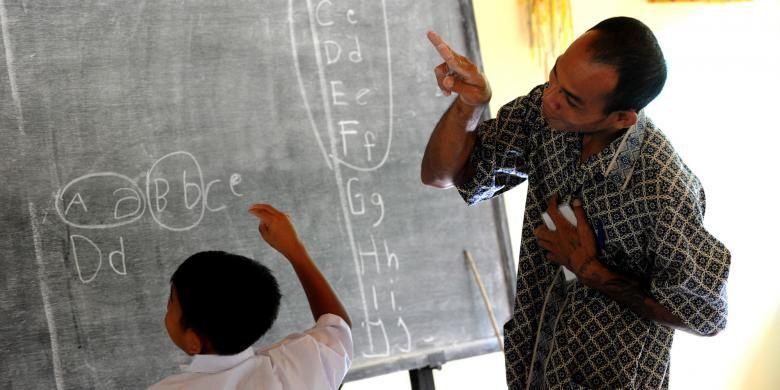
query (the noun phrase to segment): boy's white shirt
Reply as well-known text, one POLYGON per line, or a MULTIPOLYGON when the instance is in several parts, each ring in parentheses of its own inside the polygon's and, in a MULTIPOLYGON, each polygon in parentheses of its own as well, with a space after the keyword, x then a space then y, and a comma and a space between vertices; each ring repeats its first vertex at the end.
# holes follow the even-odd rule
POLYGON ((236 355, 195 355, 191 364, 185 367, 186 372, 170 376, 147 389, 150 390, 199 389, 262 389, 277 390, 300 389, 338 389, 352 362, 353 348, 351 329, 341 317, 331 314, 325 314, 318 319, 314 327, 301 333, 294 333, 279 342, 256 351, 251 347, 236 355))

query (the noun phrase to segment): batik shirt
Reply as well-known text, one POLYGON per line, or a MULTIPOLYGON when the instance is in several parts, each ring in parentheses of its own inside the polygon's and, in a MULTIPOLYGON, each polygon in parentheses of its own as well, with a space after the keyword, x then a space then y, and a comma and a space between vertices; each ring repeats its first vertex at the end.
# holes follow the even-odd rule
POLYGON ((621 389, 667 389, 673 329, 642 317, 595 289, 587 287, 576 279, 567 281, 560 266, 546 260, 543 249, 537 245, 533 230, 540 224, 550 196, 557 193, 563 202, 579 197, 596 238, 599 260, 609 269, 639 280, 652 297, 679 318, 696 334, 711 335, 724 328, 727 314, 726 284, 730 261, 730 251, 704 228, 705 196, 699 180, 682 161, 660 130, 641 111, 635 125, 597 154, 580 163, 582 135, 575 132, 562 132, 550 128, 540 113, 543 85, 502 107, 496 118, 481 123, 477 129, 478 141, 470 159, 474 177, 457 188, 469 205, 491 198, 527 180, 529 185, 522 232, 513 317, 504 325, 507 380, 510 389, 575 389, 588 388, 621 389))

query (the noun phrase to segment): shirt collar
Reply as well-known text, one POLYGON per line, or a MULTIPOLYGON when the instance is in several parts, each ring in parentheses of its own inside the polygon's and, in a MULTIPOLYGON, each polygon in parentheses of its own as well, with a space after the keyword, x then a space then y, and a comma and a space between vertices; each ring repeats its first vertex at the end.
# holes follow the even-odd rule
POLYGON ((191 364, 185 368, 185 371, 197 373, 214 373, 226 370, 235 367, 255 355, 252 347, 251 346, 239 353, 234 355, 195 355, 191 364))
POLYGON ((644 111, 640 110, 637 114, 637 122, 628 129, 623 136, 611 143, 605 150, 604 158, 600 159, 603 175, 607 178, 624 189, 633 172, 635 163, 639 156, 647 124, 644 111))

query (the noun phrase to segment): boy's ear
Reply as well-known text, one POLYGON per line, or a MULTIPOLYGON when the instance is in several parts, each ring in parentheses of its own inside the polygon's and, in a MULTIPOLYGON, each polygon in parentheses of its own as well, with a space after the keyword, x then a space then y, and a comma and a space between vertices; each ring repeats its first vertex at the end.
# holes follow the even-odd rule
POLYGON ((200 336, 195 330, 191 328, 187 328, 184 333, 184 344, 185 352, 189 355, 201 354, 203 347, 203 342, 200 336))

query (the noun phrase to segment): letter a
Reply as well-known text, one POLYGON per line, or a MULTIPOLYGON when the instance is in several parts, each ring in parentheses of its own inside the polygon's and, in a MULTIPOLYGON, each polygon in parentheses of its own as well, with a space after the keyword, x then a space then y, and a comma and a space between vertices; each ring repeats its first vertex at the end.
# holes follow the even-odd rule
POLYGON ((67 215, 72 205, 77 204, 81 205, 85 212, 88 211, 84 201, 80 194, 80 193, 77 192, 73 197, 72 199, 66 208, 65 213, 65 215, 67 215))

